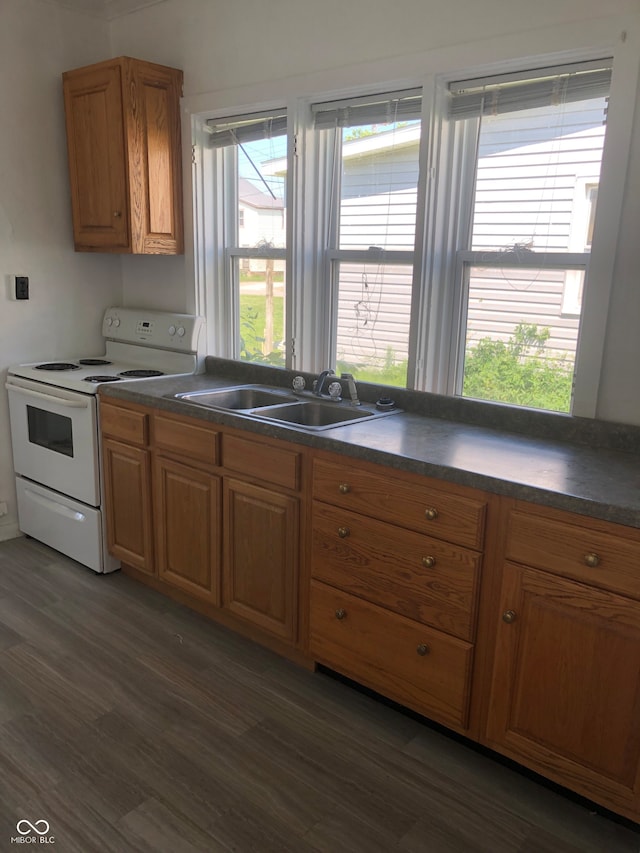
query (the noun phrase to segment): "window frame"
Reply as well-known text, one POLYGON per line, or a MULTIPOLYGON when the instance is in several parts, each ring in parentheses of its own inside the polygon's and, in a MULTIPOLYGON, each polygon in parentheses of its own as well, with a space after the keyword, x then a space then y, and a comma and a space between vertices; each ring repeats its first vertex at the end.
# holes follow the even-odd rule
MULTIPOLYGON (((344 147, 343 130, 347 127, 359 127, 370 123, 372 115, 378 112, 376 105, 396 102, 408 104, 406 110, 401 107, 395 118, 400 121, 410 113, 415 119, 416 111, 412 101, 420 99, 419 120, 422 125, 422 89, 411 86, 394 91, 376 90, 354 93, 348 98, 321 98, 309 103, 312 125, 322 116, 335 113, 335 125, 326 121, 311 130, 312 138, 316 140, 318 152, 330 150, 331 156, 323 160, 316 159, 314 169, 320 183, 324 184, 323 241, 317 248, 323 259, 323 267, 328 286, 327 297, 329 306, 328 323, 324 331, 328 353, 327 365, 335 368, 338 355, 340 288, 340 264, 384 266, 388 264, 396 264, 407 267, 411 273, 412 306, 416 291, 417 269, 416 261, 420 218, 420 155, 422 143, 418 146, 418 174, 416 190, 416 225, 411 249, 390 249, 374 246, 367 248, 341 248, 342 178, 344 166, 344 147), (349 105, 352 116, 354 105, 356 112, 363 103, 368 114, 367 122, 360 114, 360 120, 342 123, 338 116, 349 105)), ((414 335, 411 309, 407 340, 408 364, 411 359, 414 335)))
MULTIPOLYGON (((207 317, 207 350, 221 357, 239 360, 240 297, 239 280, 242 259, 260 258, 285 261, 285 302, 290 305, 293 298, 291 291, 292 215, 286 217, 285 232, 286 248, 266 250, 240 246, 239 235, 240 223, 235 223, 238 204, 236 188, 238 172, 237 148, 233 146, 214 148, 207 143, 210 135, 206 125, 220 119, 248 117, 262 114, 287 112, 287 174, 292 166, 295 135, 292 128, 290 105, 279 101, 236 109, 225 109, 193 117, 192 132, 199 144, 194 144, 192 162, 197 178, 194 182, 199 190, 194 193, 194 202, 200 197, 201 203, 195 208, 196 230, 200 237, 200 253, 198 299, 203 314, 207 317), (208 242, 206 238, 207 231, 215 236, 208 242)), ((292 320, 287 311, 284 332, 285 367, 291 367, 292 341, 292 320)), ((289 209, 293 199, 291 181, 287 180, 285 195, 285 209, 289 209)))
MULTIPOLYGON (((464 232, 466 181, 445 181, 445 175, 455 175, 465 143, 454 143, 441 106, 449 81, 477 75, 524 70, 543 64, 588 60, 613 54, 614 63, 608 124, 616 133, 608 132, 602 161, 594 237, 585 292, 576 360, 573 415, 595 418, 604 350, 607 317, 633 126, 633 112, 624 107, 636 94, 637 58, 633 52, 610 47, 578 49, 519 59, 480 62, 477 66, 424 75, 414 73, 401 80, 364 86, 356 84, 329 91, 320 86, 313 96, 313 81, 305 80, 303 97, 296 90, 296 80, 288 88, 286 105, 288 117, 287 246, 287 368, 315 372, 328 367, 331 289, 326 257, 321 253, 322 216, 327 203, 326 190, 317 176, 317 165, 331 156, 313 137, 310 104, 319 100, 383 93, 391 88, 422 88, 422 140, 419 165, 425 176, 418 189, 418 218, 407 388, 452 394, 451 342, 458 318, 460 293, 442 284, 454 272, 458 260, 452 247, 464 232)), ((204 96, 194 97, 191 118, 193 149, 192 189, 194 257, 193 270, 197 285, 195 308, 208 316, 207 351, 223 357, 231 357, 225 342, 225 320, 229 306, 229 297, 217 286, 219 263, 210 245, 221 237, 221 225, 215 214, 202 125, 208 118, 281 108, 284 99, 261 100, 268 85, 259 89, 258 102, 203 111, 204 96)))

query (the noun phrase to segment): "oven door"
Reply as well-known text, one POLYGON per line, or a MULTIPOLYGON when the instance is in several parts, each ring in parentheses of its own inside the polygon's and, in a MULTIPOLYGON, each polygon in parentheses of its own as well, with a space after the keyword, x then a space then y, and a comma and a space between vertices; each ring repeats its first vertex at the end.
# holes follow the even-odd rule
POLYGON ((9 406, 14 467, 17 474, 93 506, 99 506, 99 494, 96 399, 93 395, 86 395, 16 377, 9 376, 6 385, 9 395, 9 406))

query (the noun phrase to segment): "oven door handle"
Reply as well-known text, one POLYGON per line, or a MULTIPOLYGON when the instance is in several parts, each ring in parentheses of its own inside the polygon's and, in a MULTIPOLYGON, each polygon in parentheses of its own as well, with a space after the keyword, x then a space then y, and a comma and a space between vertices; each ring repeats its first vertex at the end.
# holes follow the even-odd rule
POLYGON ((56 403, 64 407, 79 408, 87 408, 90 402, 83 400, 72 400, 57 396, 48 394, 8 383, 5 383, 5 388, 9 391, 13 391, 34 398, 44 400, 50 403, 56 403))

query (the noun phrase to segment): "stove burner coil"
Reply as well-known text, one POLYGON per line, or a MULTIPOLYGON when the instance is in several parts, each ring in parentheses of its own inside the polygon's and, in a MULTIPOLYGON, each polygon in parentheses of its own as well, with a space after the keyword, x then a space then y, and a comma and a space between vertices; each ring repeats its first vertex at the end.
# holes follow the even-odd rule
POLYGON ((123 377, 150 378, 164 375, 163 371, 148 369, 134 369, 121 372, 119 375, 123 377))
POLYGON ((105 359, 95 358, 82 358, 78 360, 80 365, 93 366, 108 365, 112 363, 111 361, 105 359))
POLYGON ((35 369, 41 370, 52 371, 58 371, 75 370, 79 369, 79 365, 72 363, 54 362, 52 363, 45 363, 35 366, 35 369))
POLYGON ((86 377, 84 381, 96 383, 108 382, 121 381, 121 378, 119 376, 107 375, 94 375, 86 377))

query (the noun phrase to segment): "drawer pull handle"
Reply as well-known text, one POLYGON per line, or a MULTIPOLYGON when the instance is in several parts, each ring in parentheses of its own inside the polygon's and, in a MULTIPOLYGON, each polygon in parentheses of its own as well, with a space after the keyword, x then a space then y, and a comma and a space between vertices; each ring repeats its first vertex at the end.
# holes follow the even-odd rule
POLYGON ((505 623, 510 624, 516 620, 517 616, 514 610, 507 610, 502 614, 502 618, 505 623))
POLYGON ((425 511, 425 518, 428 520, 432 521, 438 518, 438 513, 437 509, 430 507, 432 508, 427 508, 425 511))
POLYGON ((422 556, 422 565, 426 568, 433 568, 436 563, 436 558, 432 556, 422 556))
POLYGON ((351 490, 351 486, 347 483, 340 483, 338 488, 340 493, 343 494, 348 494, 351 490))
POLYGON ((594 552, 590 552, 592 553, 587 553, 584 557, 584 561, 587 566, 593 568, 597 567, 600 563, 600 558, 598 554, 594 552))
POLYGON ((429 647, 425 644, 420 644, 417 648, 417 654, 421 656, 426 656, 429 652, 429 647))
POLYGON ((340 621, 344 620, 346 617, 346 612, 344 609, 340 608, 335 611, 335 617, 340 621))
POLYGON ((350 530, 347 526, 342 526, 338 528, 338 536, 341 538, 345 538, 349 536, 350 534, 350 530))
POLYGON ((122 215, 121 211, 114 211, 113 215, 115 219, 116 218, 120 218, 122 215))

